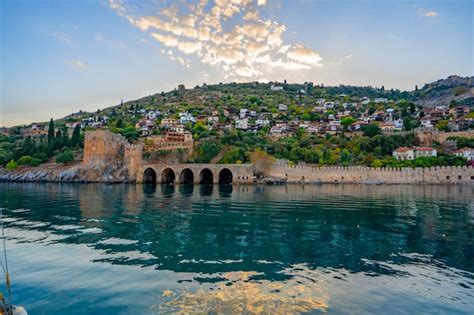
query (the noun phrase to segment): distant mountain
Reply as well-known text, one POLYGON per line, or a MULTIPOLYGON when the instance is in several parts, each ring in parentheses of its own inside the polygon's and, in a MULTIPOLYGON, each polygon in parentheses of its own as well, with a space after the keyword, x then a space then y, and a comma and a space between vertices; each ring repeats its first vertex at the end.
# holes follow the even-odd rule
POLYGON ((462 77, 455 75, 453 75, 446 78, 427 84, 421 89, 412 92, 415 94, 415 103, 422 106, 431 107, 442 105, 450 105, 451 101, 456 101, 457 104, 462 105, 474 106, 474 77, 462 77))

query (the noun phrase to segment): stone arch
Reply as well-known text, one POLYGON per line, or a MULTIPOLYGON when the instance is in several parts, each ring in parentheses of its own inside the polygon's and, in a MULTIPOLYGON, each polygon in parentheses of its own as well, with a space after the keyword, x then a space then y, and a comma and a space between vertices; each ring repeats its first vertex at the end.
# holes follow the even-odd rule
POLYGON ((213 175, 212 171, 208 168, 205 168, 201 170, 199 176, 199 183, 204 184, 213 184, 213 175))
POLYGON ((182 170, 179 176, 179 181, 180 183, 189 184, 193 184, 194 182, 194 174, 192 170, 188 168, 186 168, 182 170))
POLYGON ((227 168, 224 168, 220 170, 219 175, 219 184, 232 184, 233 180, 233 175, 231 171, 227 168))
POLYGON ((173 169, 168 167, 168 168, 163 169, 162 173, 161 174, 161 183, 169 184, 173 184, 176 178, 176 177, 175 173, 173 169))
POLYGON ((146 170, 145 168, 143 182, 147 184, 156 184, 157 180, 157 176, 156 171, 152 168, 147 168, 146 170))

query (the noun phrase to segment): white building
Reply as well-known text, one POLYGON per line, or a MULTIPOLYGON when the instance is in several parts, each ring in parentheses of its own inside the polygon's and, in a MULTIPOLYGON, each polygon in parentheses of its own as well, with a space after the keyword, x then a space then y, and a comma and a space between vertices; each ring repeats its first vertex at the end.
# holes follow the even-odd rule
POLYGON ((400 160, 412 160, 415 158, 415 154, 413 149, 411 148, 405 147, 401 147, 393 151, 392 155, 395 159, 400 160))
POLYGON ((283 89, 283 87, 281 86, 271 85, 270 90, 273 91, 282 91, 283 89))
POLYGON ((416 147, 415 150, 415 158, 422 157, 436 157, 437 155, 437 151, 435 148, 429 147, 416 147))
POLYGON ((278 109, 280 111, 287 111, 288 107, 287 105, 283 104, 279 104, 278 109))
POLYGON ((236 129, 247 130, 248 128, 248 119, 246 118, 242 119, 237 119, 235 123, 236 125, 236 129))
POLYGON ((455 156, 462 157, 466 158, 469 162, 470 161, 474 160, 474 150, 473 148, 465 147, 463 148, 452 152, 455 156))

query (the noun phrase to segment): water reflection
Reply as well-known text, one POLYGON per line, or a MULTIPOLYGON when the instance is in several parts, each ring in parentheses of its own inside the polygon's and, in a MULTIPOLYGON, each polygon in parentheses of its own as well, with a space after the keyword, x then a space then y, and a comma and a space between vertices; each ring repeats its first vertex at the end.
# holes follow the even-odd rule
MULTIPOLYGON (((429 290, 419 286, 415 291, 427 298, 438 282, 450 285, 452 296, 447 299, 440 290, 441 301, 449 306, 452 297, 462 305, 466 300, 474 302, 471 291, 474 284, 474 256, 473 187, 451 186, 370 186, 359 185, 285 186, 175 185, 104 185, 4 184, 0 185, 0 205, 4 211, 9 240, 15 244, 36 244, 61 261, 64 249, 59 250, 61 244, 85 247, 94 253, 88 253, 83 265, 75 267, 87 274, 93 267, 86 264, 140 268, 133 272, 135 277, 151 269, 147 277, 171 271, 165 286, 148 306, 159 312, 208 312, 227 313, 236 312, 280 314, 336 309, 341 304, 331 299, 339 293, 336 284, 349 283, 368 285, 376 290, 385 287, 372 278, 385 277, 408 286, 418 282, 429 283, 429 290), (429 268, 433 268, 432 274, 426 279, 429 268)), ((144 276, 142 285, 149 290, 156 284, 144 276)), ((28 251, 21 255, 22 264, 27 264, 33 254, 28 251)))

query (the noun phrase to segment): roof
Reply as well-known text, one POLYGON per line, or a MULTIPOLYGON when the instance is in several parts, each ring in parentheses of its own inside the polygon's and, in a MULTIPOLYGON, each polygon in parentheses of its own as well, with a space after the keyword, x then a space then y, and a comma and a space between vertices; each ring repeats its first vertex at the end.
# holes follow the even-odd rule
POLYGON ((418 147, 414 150, 419 151, 432 151, 437 149, 430 147, 429 147, 418 147))
POLYGON ((460 149, 459 149, 452 152, 453 153, 463 153, 465 152, 474 151, 474 149, 473 148, 465 147, 460 149))
POLYGON ((411 148, 405 147, 401 147, 397 149, 396 148, 395 152, 406 152, 414 150, 411 148))

